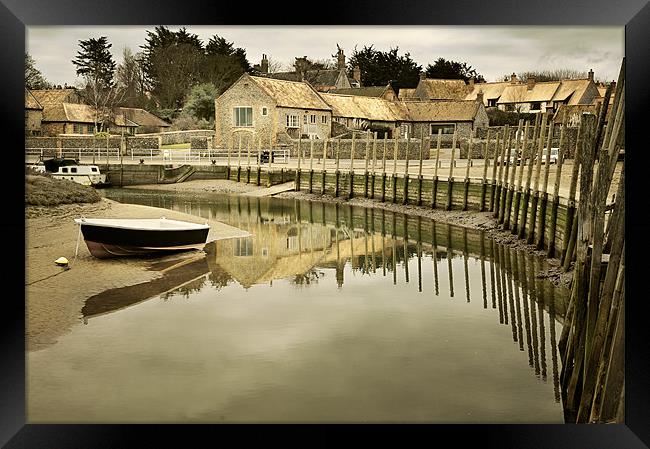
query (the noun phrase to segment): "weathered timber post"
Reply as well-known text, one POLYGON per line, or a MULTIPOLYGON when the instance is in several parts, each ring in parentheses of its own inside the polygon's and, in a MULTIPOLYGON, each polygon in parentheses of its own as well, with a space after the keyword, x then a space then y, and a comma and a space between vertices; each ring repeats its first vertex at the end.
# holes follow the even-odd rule
MULTIPOLYGON (((515 134, 515 151, 513 156, 512 154, 512 169, 508 185, 508 189, 506 197, 504 219, 504 229, 510 229, 511 225, 511 221, 510 221, 512 209, 513 198, 515 190, 515 180, 519 157, 522 127, 523 127, 523 119, 520 119, 519 121, 517 130, 515 134)), ((508 162, 510 165, 510 156, 508 162)))
POLYGON ((247 183, 250 184, 250 179, 251 167, 250 163, 251 143, 252 137, 253 136, 249 135, 247 141, 247 183))
POLYGON ((348 194, 348 199, 352 198, 354 193, 354 166, 353 168, 354 163, 355 139, 355 134, 353 130, 352 134, 351 151, 350 161, 350 165, 349 182, 350 182, 348 194))
POLYGON ((496 134, 495 144, 494 159, 492 168, 491 185, 491 190, 490 194, 489 211, 494 212, 497 182, 497 170, 499 153, 500 139, 501 135, 499 130, 497 127, 496 134))
POLYGON ((417 198, 417 205, 420 206, 422 205, 422 185, 423 181, 422 174, 423 159, 424 141, 425 143, 424 136, 424 127, 422 130, 419 157, 418 183, 417 198))
POLYGON ((501 181, 501 193, 499 203, 498 223, 503 225, 505 217, 505 209, 509 185, 508 184, 508 177, 510 166, 510 159, 512 144, 512 133, 509 128, 507 131, 507 139, 504 139, 504 157, 501 162, 504 166, 503 174, 503 178, 501 181))
POLYGON ((530 222, 529 231, 527 237, 527 244, 533 244, 536 230, 537 208, 539 200, 540 190, 539 182, 543 152, 545 133, 547 130, 547 121, 549 118, 549 113, 544 113, 540 130, 539 141, 536 157, 536 162, 534 178, 534 192, 532 197, 530 213, 530 222))
POLYGON ((565 153, 564 143, 565 139, 565 134, 567 123, 567 117, 565 114, 560 130, 558 158, 556 169, 551 208, 551 218, 549 232, 549 240, 547 253, 547 257, 551 258, 555 256, 557 217, 559 205, 559 189, 561 180, 561 176, 565 153))
POLYGON ((514 205, 512 227, 512 234, 517 234, 520 208, 520 202, 522 194, 522 184, 524 169, 524 165, 527 158, 526 157, 528 151, 527 148, 529 128, 529 122, 526 120, 521 150, 520 165, 519 174, 516 187, 514 191, 514 205))
POLYGON ((303 133, 299 132, 298 140, 297 161, 297 165, 295 179, 295 190, 300 192, 301 188, 301 163, 302 143, 301 145, 302 139, 302 134, 303 133))
POLYGON ((487 178, 487 170, 489 163, 489 158, 488 156, 490 144, 490 130, 488 127, 485 146, 485 148, 483 153, 484 165, 482 181, 480 202, 479 207, 479 211, 482 212, 485 210, 485 204, 486 194, 487 184, 486 186, 487 178))
MULTIPOLYGON (((576 206, 575 200, 577 187, 578 175, 580 168, 580 159, 581 155, 580 148, 583 130, 582 116, 580 116, 577 133, 576 144, 574 151, 574 157, 572 171, 572 175, 569 190, 565 227, 563 236, 562 255, 562 264, 567 272, 572 258, 573 251, 568 248, 574 235, 573 222, 575 218, 576 206)), ((577 226, 575 231, 577 233, 577 226)))
POLYGON ((319 194, 324 195, 326 191, 326 170, 327 152, 327 148, 328 138, 325 138, 323 144, 323 162, 321 182, 321 190, 319 194))
POLYGON ((518 232, 518 237, 521 239, 525 238, 525 233, 527 221, 530 197, 531 191, 530 191, 532 175, 534 160, 534 156, 536 152, 535 145, 539 131, 539 127, 541 120, 541 112, 536 115, 535 125, 533 131, 533 136, 531 140, 531 145, 529 161, 526 178, 526 184, 523 192, 521 218, 521 226, 518 232))
POLYGON ((438 173, 439 159, 441 147, 441 143, 442 129, 438 129, 437 146, 435 164, 432 191, 432 208, 436 208, 437 193, 438 181, 439 183, 438 173))
POLYGON ((408 172, 409 166, 409 143, 408 140, 406 144, 405 161, 404 179, 403 192, 403 197, 402 204, 408 204, 408 194, 409 176, 408 172))
POLYGON ((468 145, 468 155, 466 169, 464 184, 464 190, 462 210, 466 211, 468 207, 468 197, 470 181, 469 176, 470 169, 472 158, 471 154, 473 142, 471 134, 470 135, 468 145))
POLYGON ((375 195, 375 176, 377 153, 377 135, 376 131, 373 135, 373 143, 372 148, 373 152, 372 171, 371 185, 370 192, 370 198, 374 199, 375 195))
POLYGON ((387 137, 387 133, 384 134, 383 145, 382 168, 382 177, 381 198, 381 202, 385 202, 386 184, 386 151, 387 137))
POLYGON ((450 171, 448 179, 447 198, 446 207, 444 208, 448 211, 451 210, 452 206, 453 180, 453 174, 455 153, 457 140, 457 131, 455 128, 452 140, 452 148, 450 164, 450 171))
POLYGON ((231 133, 228 139, 227 158, 226 180, 230 180, 231 164, 231 150, 234 145, 234 137, 231 133))
POLYGON ((268 172, 267 185, 269 188, 272 184, 271 177, 272 170, 273 152, 273 137, 272 130, 269 136, 269 149, 268 168, 268 172))
POLYGON ((308 185, 309 189, 309 193, 313 193, 313 157, 314 143, 314 139, 310 139, 310 149, 309 170, 309 180, 308 185))
POLYGON ((551 117, 548 127, 549 129, 547 138, 545 166, 543 187, 540 193, 540 202, 539 223, 536 247, 539 251, 544 249, 544 238, 546 222, 546 215, 548 199, 548 191, 547 193, 550 165, 550 157, 552 141, 552 137, 554 132, 553 122, 551 117))
POLYGON ((394 160, 392 178, 392 202, 396 204, 397 182, 397 157, 399 146, 399 141, 396 135, 394 142, 394 160))
POLYGON ((240 182, 241 176, 241 161, 242 141, 242 135, 240 132, 239 136, 238 155, 238 159, 237 166, 238 164, 237 171, 237 182, 240 182))
POLYGON ((262 143, 262 138, 260 135, 258 138, 258 146, 257 167, 257 174, 256 185, 259 186, 261 185, 261 165, 262 143))
POLYGON ((368 191, 369 189, 369 171, 368 171, 370 151, 370 144, 371 134, 372 133, 368 132, 366 141, 365 150, 365 157, 364 180, 364 197, 367 198, 369 197, 368 191))
POLYGON ((505 155, 507 143, 510 134, 509 125, 506 124, 503 129, 503 138, 501 143, 501 147, 499 151, 499 165, 497 179, 495 198, 493 217, 498 219, 500 214, 501 196, 502 191, 503 187, 503 176, 505 160, 505 155))
POLYGON ((335 187, 334 196, 337 197, 339 196, 339 188, 340 172, 339 168, 340 156, 341 138, 339 137, 337 141, 336 156, 335 178, 335 187))

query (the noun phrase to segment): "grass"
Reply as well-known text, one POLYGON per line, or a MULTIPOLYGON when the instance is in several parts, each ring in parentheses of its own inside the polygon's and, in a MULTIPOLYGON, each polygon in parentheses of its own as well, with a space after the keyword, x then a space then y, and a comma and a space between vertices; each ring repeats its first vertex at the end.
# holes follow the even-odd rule
POLYGON ((180 143, 178 144, 167 144, 161 145, 161 149, 189 149, 190 147, 190 143, 180 143))
POLYGON ((27 174, 26 178, 25 205, 40 206, 53 206, 62 204, 85 203, 94 203, 100 201, 101 197, 93 187, 85 186, 69 180, 59 179, 55 179, 48 175, 37 174, 27 174))

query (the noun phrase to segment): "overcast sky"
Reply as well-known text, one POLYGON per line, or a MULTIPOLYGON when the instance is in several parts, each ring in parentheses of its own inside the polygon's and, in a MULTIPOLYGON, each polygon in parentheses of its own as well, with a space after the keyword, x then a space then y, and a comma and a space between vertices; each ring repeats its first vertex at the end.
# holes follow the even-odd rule
MULTIPOLYGON (((292 64, 295 56, 307 56, 312 59, 326 59, 335 54, 337 42, 349 57, 357 46, 359 50, 365 45, 373 45, 377 49, 384 51, 398 46, 400 55, 408 51, 414 60, 424 68, 439 57, 468 63, 489 81, 494 81, 506 74, 534 70, 557 69, 594 70, 596 79, 615 80, 624 54, 624 27, 491 26, 187 26, 188 31, 198 35, 205 43, 216 33, 246 50, 250 64, 259 63, 262 53, 285 65, 292 64)), ((27 30, 27 49, 48 81, 58 84, 75 84, 78 80, 71 60, 77 55, 79 40, 107 36, 116 62, 120 63, 123 48, 129 47, 136 53, 145 42, 146 30, 154 30, 153 26, 29 26, 27 30)), ((173 31, 180 26, 169 26, 173 31)))

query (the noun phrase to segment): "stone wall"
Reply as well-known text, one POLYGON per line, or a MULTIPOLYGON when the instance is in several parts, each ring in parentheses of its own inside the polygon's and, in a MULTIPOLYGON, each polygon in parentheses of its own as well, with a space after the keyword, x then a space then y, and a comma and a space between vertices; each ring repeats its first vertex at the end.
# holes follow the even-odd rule
MULTIPOLYGON (((26 149, 43 149, 45 157, 53 157, 57 155, 57 150, 59 147, 63 151, 72 152, 80 150, 95 149, 105 150, 107 146, 107 139, 99 137, 95 138, 91 136, 76 136, 72 137, 26 137, 26 149)), ((150 155, 153 148, 155 155, 159 149, 157 137, 125 137, 126 149, 126 155, 145 155, 150 155)), ((117 136, 111 136, 108 140, 108 147, 112 152, 121 147, 121 138, 117 136)))
MULTIPOLYGON (((336 152, 339 151, 339 156, 340 160, 349 160, 351 155, 352 139, 327 139, 327 159, 336 159, 336 152)), ((420 149, 420 140, 413 139, 411 140, 398 140, 398 159, 404 159, 408 146, 408 159, 419 159, 420 149)), ((302 153, 307 160, 310 156, 311 145, 312 141, 314 145, 314 158, 319 158, 323 156, 324 140, 302 140, 301 145, 302 153)), ((367 139, 355 139, 355 144, 354 159, 365 159, 366 155, 367 139)), ((386 161, 394 159, 395 140, 386 139, 386 161)), ((384 147, 384 139, 376 139, 376 152, 378 161, 382 160, 384 147)), ((292 157, 297 156, 298 140, 293 140, 289 149, 292 157)), ((370 160, 372 160, 373 154, 373 141, 371 138, 368 150, 370 160)), ((423 159, 429 159, 429 152, 427 148, 423 149, 423 159)))
POLYGON ((160 145, 168 145, 186 143, 190 143, 192 138, 196 138, 200 137, 207 138, 212 138, 215 134, 215 130, 188 130, 184 131, 174 131, 146 134, 139 134, 136 136, 142 138, 146 137, 158 139, 160 141, 160 145))

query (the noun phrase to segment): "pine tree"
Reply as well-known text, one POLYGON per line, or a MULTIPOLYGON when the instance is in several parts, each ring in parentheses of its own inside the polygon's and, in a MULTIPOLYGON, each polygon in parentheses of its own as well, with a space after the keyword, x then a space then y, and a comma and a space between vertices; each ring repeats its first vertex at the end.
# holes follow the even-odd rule
POLYGON ((29 54, 25 53, 25 87, 28 89, 47 89, 51 87, 50 83, 46 80, 42 73, 36 68, 34 60, 29 54))
POLYGON ((110 52, 112 44, 108 43, 107 38, 103 36, 97 39, 93 38, 85 40, 80 40, 78 45, 82 48, 77 54, 77 56, 72 62, 77 68, 76 72, 78 76, 89 76, 99 84, 109 87, 113 86, 113 76, 115 71, 116 65, 110 52))

